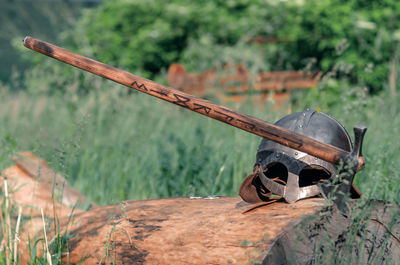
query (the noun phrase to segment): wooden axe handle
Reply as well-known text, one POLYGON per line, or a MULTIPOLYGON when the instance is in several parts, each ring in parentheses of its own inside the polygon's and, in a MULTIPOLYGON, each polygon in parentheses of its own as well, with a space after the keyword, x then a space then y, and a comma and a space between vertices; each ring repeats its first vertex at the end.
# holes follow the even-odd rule
MULTIPOLYGON (((264 121, 230 109, 225 107, 157 83, 153 81, 137 76, 125 71, 80 55, 43 41, 27 36, 24 40, 24 46, 35 51, 76 67, 116 82, 142 92, 188 109, 206 116, 215 119, 246 131, 268 139, 296 150, 307 153, 331 163, 337 164, 348 157, 349 152, 328 144, 324 143, 318 141, 264 121)), ((361 156, 359 167, 360 169, 364 163, 361 156)))

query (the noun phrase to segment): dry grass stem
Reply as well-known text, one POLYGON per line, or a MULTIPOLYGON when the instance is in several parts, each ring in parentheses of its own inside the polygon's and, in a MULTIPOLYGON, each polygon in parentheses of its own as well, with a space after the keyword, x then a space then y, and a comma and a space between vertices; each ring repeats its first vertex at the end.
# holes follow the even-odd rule
POLYGON ((1 207, 3 203, 3 198, 0 204, 0 217, 2 232, 3 237, 2 240, 0 247, 0 251, 2 252, 4 250, 6 238, 5 237, 5 227, 4 223, 2 207, 1 207))
POLYGON ((11 262, 10 255, 9 251, 11 250, 11 228, 9 212, 8 190, 7 180, 4 180, 5 200, 5 214, 6 230, 4 235, 6 239, 6 249, 5 247, 6 255, 6 264, 9 265, 10 265, 11 262))
POLYGON ((21 215, 22 210, 20 206, 18 212, 18 217, 15 231, 14 248, 14 265, 17 263, 17 258, 19 238, 19 229, 20 225, 21 215))
POLYGON ((47 237, 46 233, 45 222, 44 218, 43 209, 41 209, 41 213, 42 217, 43 225, 44 236, 46 249, 46 254, 47 262, 51 265, 52 265, 51 256, 49 251, 47 237))

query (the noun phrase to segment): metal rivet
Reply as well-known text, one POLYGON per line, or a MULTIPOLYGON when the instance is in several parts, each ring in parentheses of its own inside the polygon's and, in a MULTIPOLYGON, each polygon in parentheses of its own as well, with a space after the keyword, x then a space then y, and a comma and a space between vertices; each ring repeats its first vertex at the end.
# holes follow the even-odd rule
POLYGON ((297 127, 302 128, 304 126, 301 124, 297 127))
POLYGON ((298 152, 295 152, 296 157, 298 154, 298 152))

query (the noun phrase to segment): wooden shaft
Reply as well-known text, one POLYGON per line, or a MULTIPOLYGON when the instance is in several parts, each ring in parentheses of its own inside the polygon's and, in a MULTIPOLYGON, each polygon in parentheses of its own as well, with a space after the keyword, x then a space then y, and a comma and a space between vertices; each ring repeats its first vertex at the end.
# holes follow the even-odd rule
POLYGON ((349 152, 336 147, 293 132, 284 128, 268 123, 264 121, 241 113, 208 101, 146 79, 89 58, 77 54, 43 41, 27 36, 24 40, 24 45, 28 48, 63 62, 92 73, 111 80, 134 89, 180 106, 246 131, 268 139, 283 145, 314 156, 334 164, 338 164, 341 160, 345 160, 349 152))

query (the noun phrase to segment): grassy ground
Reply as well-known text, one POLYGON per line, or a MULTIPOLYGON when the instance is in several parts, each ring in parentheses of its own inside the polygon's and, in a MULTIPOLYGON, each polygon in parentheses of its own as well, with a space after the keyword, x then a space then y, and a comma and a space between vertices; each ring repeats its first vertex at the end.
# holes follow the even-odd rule
MULTIPOLYGON (((13 164, 12 155, 19 151, 29 150, 47 160, 51 167, 62 173, 71 185, 78 189, 90 199, 101 205, 116 203, 122 200, 184 196, 202 196, 211 195, 236 196, 242 180, 251 172, 260 138, 250 134, 141 93, 128 93, 127 89, 96 77, 93 81, 93 90, 88 94, 80 95, 71 87, 64 93, 34 93, 26 91, 12 92, 9 86, 1 85, 0 90, 0 147, 0 169, 4 170, 13 164)), ((363 150, 366 158, 366 167, 355 179, 356 185, 364 194, 363 199, 381 199, 399 202, 400 162, 398 139, 400 124, 399 96, 386 93, 376 96, 366 96, 364 89, 343 85, 339 96, 333 102, 324 84, 315 91, 295 95, 292 111, 300 111, 310 107, 330 114, 343 123, 352 136, 352 125, 363 122, 368 128, 363 150)), ((270 122, 274 121, 287 114, 287 107, 280 111, 271 111, 268 101, 264 107, 256 106, 248 102, 230 107, 270 122)), ((38 263, 45 262, 43 257, 38 263)))
MULTIPOLYGON (((137 93, 128 94, 126 89, 107 81, 98 80, 97 86, 89 95, 80 96, 76 93, 45 95, 33 95, 26 92, 12 93, 3 87, 1 91, 2 103, 0 107, 1 170, 11 165, 12 161, 9 155, 15 151, 30 150, 47 160, 51 166, 65 175, 70 183, 96 202, 103 205, 127 199, 137 199, 197 195, 216 195, 235 196, 244 177, 251 172, 260 138, 146 95, 137 93)), ((366 168, 356 176, 356 183, 366 197, 400 201, 398 192, 400 159, 397 142, 400 125, 398 98, 384 94, 380 96, 343 99, 341 104, 337 104, 329 109, 321 109, 343 123, 352 136, 352 125, 363 122, 368 128, 363 150, 366 157, 366 168)), ((277 112, 244 103, 240 106, 230 106, 246 113, 272 122, 285 115, 285 111, 277 112)), ((300 98, 293 111, 299 111, 306 107, 319 108, 322 103, 300 98), (303 101, 305 106, 298 103, 303 101)))
MULTIPOLYGON (((74 92, 63 94, 31 94, 27 92, 11 93, 4 85, 1 89, 0 122, 1 158, 0 165, 2 170, 12 164, 9 154, 16 151, 29 150, 46 159, 52 167, 64 174, 70 183, 99 204, 103 205, 122 200, 195 195, 235 195, 243 178, 251 172, 260 138, 146 95, 137 93, 128 94, 126 89, 110 82, 97 79, 93 91, 87 95, 79 95, 74 92)), ((305 97, 301 95, 297 97, 297 103, 293 111, 300 111, 306 107, 317 108, 322 107, 322 111, 332 115, 342 123, 352 136, 352 126, 358 123, 364 123, 368 128, 363 150, 367 160, 365 169, 357 175, 356 184, 369 197, 400 201, 398 193, 400 160, 397 142, 400 125, 398 99, 385 93, 380 96, 371 97, 363 95, 355 88, 346 88, 358 96, 344 95, 339 104, 323 106, 323 102, 305 97)), ((264 109, 245 102, 241 105, 231 107, 271 122, 287 114, 285 111, 276 112, 268 109, 268 101, 264 109)))
POLYGON ((75 95, 30 96, 23 92, 14 95, 6 92, 1 95, 5 102, 0 108, 2 144, 2 169, 12 164, 9 153, 21 150, 31 150, 48 161, 52 167, 63 173, 70 183, 99 204, 103 205, 127 199, 137 199, 197 195, 236 195, 240 182, 252 169, 259 138, 220 123, 142 94, 126 94, 126 89, 107 83, 111 87, 108 91, 101 89, 82 97, 75 95))

